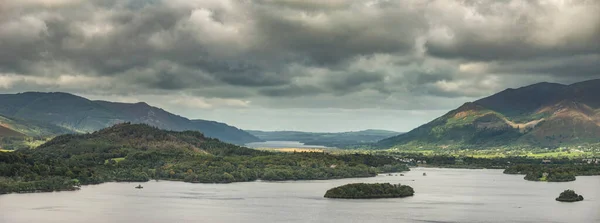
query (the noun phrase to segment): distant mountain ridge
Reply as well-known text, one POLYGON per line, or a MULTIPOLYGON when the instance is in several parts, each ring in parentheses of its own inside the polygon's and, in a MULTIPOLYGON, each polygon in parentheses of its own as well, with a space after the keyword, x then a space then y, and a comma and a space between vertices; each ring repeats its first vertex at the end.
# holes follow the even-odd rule
POLYGON ((330 133, 307 132, 295 131, 270 131, 246 130, 250 133, 265 141, 297 141, 309 145, 318 145, 332 147, 339 147, 358 146, 362 144, 367 144, 374 143, 382 139, 401 134, 402 133, 398 132, 383 130, 368 129, 368 130, 348 132, 330 133))
POLYGON ((477 148, 524 145, 542 147, 557 147, 563 145, 568 145, 592 143, 600 143, 600 80, 591 80, 568 85, 543 82, 516 89, 509 89, 473 102, 469 102, 446 114, 405 134, 381 140, 378 145, 384 148, 394 147, 411 148, 477 148))
POLYGON ((254 136, 240 129, 221 123, 203 120, 191 120, 168 112, 160 108, 154 107, 142 102, 138 103, 123 103, 103 101, 94 101, 75 95, 59 92, 48 93, 36 92, 27 92, 16 94, 0 94, 0 115, 56 125, 74 132, 91 132, 111 126, 118 123, 128 122, 135 123, 143 123, 163 129, 176 131, 193 130, 202 132, 205 136, 219 139, 226 142, 240 144, 262 141, 254 136))

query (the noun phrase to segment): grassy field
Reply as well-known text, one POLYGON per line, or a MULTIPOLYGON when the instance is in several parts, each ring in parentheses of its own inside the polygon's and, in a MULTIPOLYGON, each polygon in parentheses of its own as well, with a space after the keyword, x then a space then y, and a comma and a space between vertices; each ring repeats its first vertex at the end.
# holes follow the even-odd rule
POLYGON ((45 140, 29 140, 24 142, 24 144, 30 147, 31 148, 36 148, 41 145, 45 143, 51 139, 47 139, 45 140))
POLYGON ((105 162, 103 163, 108 164, 109 162, 109 160, 113 160, 118 163, 126 159, 124 158, 126 157, 121 157, 119 158, 114 158, 105 160, 105 162))

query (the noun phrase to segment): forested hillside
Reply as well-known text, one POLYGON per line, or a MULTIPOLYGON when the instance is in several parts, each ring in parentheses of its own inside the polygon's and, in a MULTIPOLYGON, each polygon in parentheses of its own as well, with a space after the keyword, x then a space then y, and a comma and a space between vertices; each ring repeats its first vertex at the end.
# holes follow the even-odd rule
POLYGON ((405 165, 389 157, 357 154, 337 156, 325 153, 276 153, 254 150, 222 142, 216 139, 208 138, 196 131, 179 132, 162 130, 143 124, 132 124, 124 123, 92 133, 59 136, 35 149, 0 153, 0 193, 64 190, 76 189, 77 185, 93 184, 111 181, 146 181, 150 179, 177 180, 198 183, 223 183, 258 180, 300 180, 374 176, 377 172, 393 172, 409 170, 405 165))

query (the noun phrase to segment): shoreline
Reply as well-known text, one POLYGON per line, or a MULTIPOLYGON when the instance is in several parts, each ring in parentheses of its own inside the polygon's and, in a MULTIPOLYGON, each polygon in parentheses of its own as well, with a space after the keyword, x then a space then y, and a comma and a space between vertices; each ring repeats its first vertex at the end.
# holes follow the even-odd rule
MULTIPOLYGON (((65 192, 78 191, 82 189, 87 186, 99 185, 107 183, 146 183, 151 181, 155 181, 157 182, 161 181, 174 182, 179 182, 193 184, 230 184, 239 183, 260 182, 271 183, 288 182, 311 181, 324 181, 329 180, 352 179, 374 178, 381 174, 385 173, 378 173, 372 176, 368 176, 360 177, 361 176, 353 177, 346 177, 323 179, 318 179, 296 180, 265 180, 259 179, 251 181, 246 181, 228 182, 222 183, 214 182, 210 183, 200 182, 188 182, 181 180, 173 179, 175 180, 167 179, 151 179, 147 181, 108 181, 99 183, 80 185, 73 188, 68 188, 56 190, 48 191, 39 190, 33 191, 25 191, 6 193, 0 193, 0 196, 4 195, 15 194, 29 194, 42 193, 65 192)), ((395 173, 402 173, 411 171, 410 170, 406 171, 398 172, 392 172, 395 173)))
POLYGON ((426 168, 434 168, 453 169, 497 169, 495 170, 501 169, 505 169, 509 167, 488 167, 474 166, 456 165, 430 165, 424 164, 426 165, 420 164, 422 165, 418 165, 415 167, 426 168))

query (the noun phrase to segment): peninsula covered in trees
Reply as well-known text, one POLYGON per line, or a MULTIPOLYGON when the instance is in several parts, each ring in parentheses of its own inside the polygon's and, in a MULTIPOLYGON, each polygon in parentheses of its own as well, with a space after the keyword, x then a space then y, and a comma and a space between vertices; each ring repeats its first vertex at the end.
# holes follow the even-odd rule
POLYGON ((358 183, 353 183, 333 188, 329 190, 325 193, 324 197, 329 198, 356 199, 388 198, 395 198, 412 196, 414 195, 414 191, 412 187, 405 185, 385 183, 376 183, 372 184, 358 183))
POLYGON ((176 132, 163 130, 143 124, 135 124, 123 123, 89 134, 72 134, 59 136, 35 149, 24 149, 11 152, 0 152, 0 193, 52 191, 77 189, 79 185, 95 184, 113 181, 130 181, 144 182, 150 179, 171 180, 198 183, 223 183, 253 181, 258 179, 271 181, 292 180, 313 180, 358 177, 372 177, 378 173, 404 171, 409 170, 404 164, 391 157, 362 154, 354 154, 334 155, 326 153, 275 153, 250 149, 222 142, 216 139, 208 138, 199 132, 193 131, 176 132))

